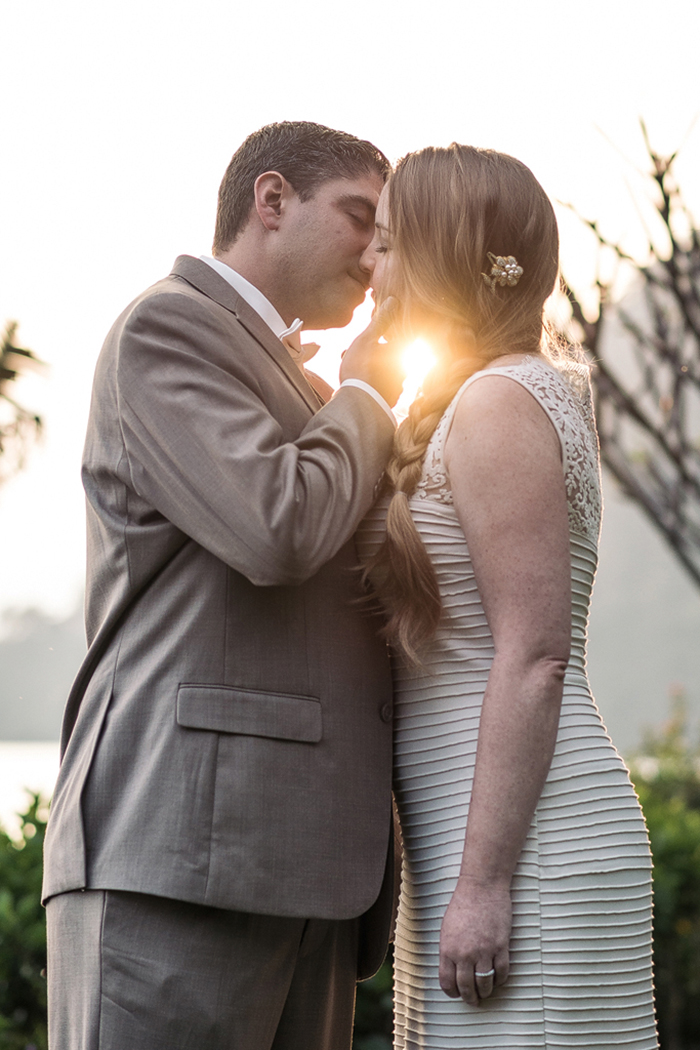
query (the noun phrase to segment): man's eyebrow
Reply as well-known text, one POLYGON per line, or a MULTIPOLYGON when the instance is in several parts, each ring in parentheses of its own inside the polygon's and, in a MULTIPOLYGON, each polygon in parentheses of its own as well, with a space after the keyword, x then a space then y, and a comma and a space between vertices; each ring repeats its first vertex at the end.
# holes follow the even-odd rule
POLYGON ((366 208, 374 214, 376 211, 376 203, 369 198, 361 194, 347 194, 340 197, 337 202, 339 206, 358 205, 366 208))

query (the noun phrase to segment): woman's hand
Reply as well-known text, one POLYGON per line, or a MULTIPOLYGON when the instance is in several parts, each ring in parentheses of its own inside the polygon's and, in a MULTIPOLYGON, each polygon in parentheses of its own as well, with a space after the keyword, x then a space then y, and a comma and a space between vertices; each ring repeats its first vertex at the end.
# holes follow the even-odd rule
POLYGON ((461 997, 466 1003, 475 1006, 506 981, 509 970, 509 943, 511 930, 512 912, 510 889, 507 884, 493 882, 485 883, 464 875, 459 877, 455 890, 442 922, 440 944, 439 980, 442 990, 452 998, 461 997))

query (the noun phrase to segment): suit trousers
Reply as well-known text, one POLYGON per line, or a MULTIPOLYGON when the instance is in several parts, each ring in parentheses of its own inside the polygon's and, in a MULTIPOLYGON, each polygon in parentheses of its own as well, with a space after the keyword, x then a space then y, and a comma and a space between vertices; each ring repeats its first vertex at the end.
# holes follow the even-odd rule
POLYGON ((358 920, 338 921, 276 917, 235 912, 135 893, 106 890, 83 890, 54 896, 47 904, 48 944, 49 1050, 335 1050, 347 1050, 351 1047, 357 959, 358 920))

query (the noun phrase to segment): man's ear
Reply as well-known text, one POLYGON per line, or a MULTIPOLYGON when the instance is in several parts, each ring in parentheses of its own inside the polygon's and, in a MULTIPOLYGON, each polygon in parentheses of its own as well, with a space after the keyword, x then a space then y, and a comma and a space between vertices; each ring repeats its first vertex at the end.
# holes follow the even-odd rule
POLYGON ((296 194, 291 185, 279 172, 270 171, 262 174, 255 180, 254 191, 255 209, 264 227, 271 231, 279 229, 286 204, 296 194))

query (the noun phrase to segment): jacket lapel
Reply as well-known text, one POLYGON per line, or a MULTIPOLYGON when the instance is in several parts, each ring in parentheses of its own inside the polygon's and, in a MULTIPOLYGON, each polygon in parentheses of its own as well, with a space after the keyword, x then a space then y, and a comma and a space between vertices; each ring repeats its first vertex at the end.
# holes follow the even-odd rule
POLYGON ((181 277, 203 294, 234 314, 239 321, 281 369, 306 403, 315 413, 319 407, 319 400, 312 388, 281 342, 257 313, 212 267, 193 257, 185 255, 177 257, 171 274, 181 277))

